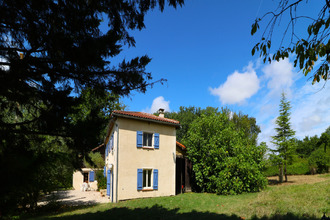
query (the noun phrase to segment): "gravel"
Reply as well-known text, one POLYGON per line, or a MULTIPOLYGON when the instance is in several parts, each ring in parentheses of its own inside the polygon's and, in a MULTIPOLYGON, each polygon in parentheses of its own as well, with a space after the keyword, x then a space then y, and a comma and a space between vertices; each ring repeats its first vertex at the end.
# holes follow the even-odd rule
POLYGON ((62 191, 57 191, 50 193, 52 194, 46 195, 39 203, 38 201, 38 205, 45 205, 49 202, 51 201, 55 201, 60 202, 66 205, 78 206, 83 205, 90 205, 102 203, 109 203, 110 201, 107 196, 103 197, 102 197, 100 192, 98 191, 87 191, 83 192, 79 190, 66 190, 62 191))

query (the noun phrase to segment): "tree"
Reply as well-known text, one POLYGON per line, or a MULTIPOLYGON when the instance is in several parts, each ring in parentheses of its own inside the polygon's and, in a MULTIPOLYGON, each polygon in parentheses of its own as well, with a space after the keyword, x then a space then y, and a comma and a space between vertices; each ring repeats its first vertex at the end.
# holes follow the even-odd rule
POLYGON ((296 146, 296 153, 302 158, 308 158, 312 152, 318 148, 319 144, 319 139, 316 134, 315 136, 310 137, 306 136, 303 140, 298 140, 296 146))
POLYGON ((237 128, 238 129, 243 131, 243 132, 250 142, 251 145, 257 145, 257 139, 258 135, 261 131, 259 126, 256 123, 256 119, 247 115, 242 114, 244 113, 239 112, 238 114, 236 113, 232 113, 232 117, 231 119, 235 124, 237 128))
POLYGON ((251 117, 240 112, 238 113, 232 112, 227 108, 221 108, 221 111, 217 108, 211 107, 206 107, 204 110, 199 107, 195 107, 191 106, 189 107, 185 107, 181 106, 178 112, 166 112, 165 115, 167 118, 171 118, 180 121, 181 128, 177 132, 177 139, 179 142, 183 142, 193 121, 198 118, 202 115, 210 116, 211 115, 218 115, 222 113, 226 114, 235 124, 238 130, 242 130, 246 137, 250 140, 252 144, 256 145, 257 136, 260 132, 260 129, 256 122, 255 118, 251 117))
POLYGON ((280 165, 279 179, 281 183, 283 180, 283 164, 284 166, 285 181, 287 182, 287 164, 294 152, 294 144, 295 142, 293 138, 295 134, 295 131, 291 129, 290 116, 290 108, 291 110, 290 102, 286 100, 285 92, 284 94, 283 92, 282 95, 280 103, 280 107, 279 111, 280 115, 277 117, 276 122, 277 128, 276 126, 275 130, 277 134, 274 136, 272 136, 272 143, 276 145, 277 147, 278 148, 274 151, 277 152, 280 159, 279 165, 280 165))
POLYGON ((265 22, 266 24, 261 36, 261 40, 252 48, 252 55, 254 55, 256 51, 260 51, 260 56, 264 58, 263 62, 275 60, 278 61, 281 59, 287 58, 291 54, 295 54, 294 59, 294 66, 297 66, 302 69, 305 76, 313 74, 309 77, 313 78, 313 83, 318 82, 322 79, 327 80, 330 78, 329 70, 330 56, 330 38, 329 34, 330 16, 329 12, 330 6, 329 0, 324 0, 324 6, 320 10, 316 17, 313 18, 306 15, 299 14, 299 7, 305 3, 308 8, 308 4, 314 4, 310 1, 296 0, 279 0, 278 7, 273 11, 267 13, 260 18, 257 18, 253 24, 251 30, 251 34, 254 35, 258 30, 261 23, 265 22), (279 45, 274 52, 271 51, 273 40, 274 42, 273 33, 278 31, 274 28, 281 26, 280 23, 284 23, 283 37, 279 45), (300 36, 295 27, 299 24, 299 20, 305 23, 309 21, 306 35, 300 36), (289 38, 289 43, 284 46, 285 38, 289 38), (320 61, 320 64, 316 66, 316 61, 320 61), (314 71, 314 66, 317 69, 314 71))
POLYGON ((173 119, 180 121, 181 128, 178 130, 177 131, 176 135, 177 141, 182 142, 187 133, 190 126, 193 121, 201 115, 201 108, 193 107, 194 106, 186 107, 180 106, 179 111, 177 112, 167 112, 165 113, 165 117, 173 119))
MULTIPOLYGON (((75 167, 79 168, 79 161, 94 147, 104 141, 99 137, 105 123, 103 115, 112 110, 105 102, 95 102, 101 100, 109 100, 108 95, 129 95, 132 90, 143 92, 151 85, 164 79, 152 81, 151 73, 146 71, 146 65, 152 60, 146 55, 128 60, 122 60, 117 66, 115 57, 123 50, 123 46, 135 46, 135 39, 129 34, 130 30, 145 28, 144 17, 148 11, 157 7, 163 10, 165 6, 165 0, 139 0, 127 1, 123 0, 111 1, 104 0, 96 1, 56 1, 48 0, 39 2, 31 1, 3 0, 0 5, 0 149, 0 170, 6 180, 11 179, 15 176, 19 177, 20 190, 16 190, 14 185, 7 184, 7 189, 0 192, 0 211, 3 215, 18 204, 22 204, 25 197, 31 194, 34 198, 29 207, 34 207, 36 197, 40 191, 52 188, 38 183, 37 169, 46 169, 45 163, 40 163, 46 159, 48 164, 57 161, 62 153, 68 157, 75 167), (52 140, 59 153, 53 154, 53 149, 46 144, 48 140, 52 140), (16 166, 10 168, 8 158, 17 158, 11 162, 17 162, 16 166), (25 173, 29 166, 34 172, 25 173)), ((167 0, 169 5, 175 7, 183 5, 184 0, 167 0)), ((43 178, 50 181, 45 170, 43 178)))
MULTIPOLYGON (((105 91, 120 95, 128 95, 133 89, 144 93, 148 86, 153 84, 151 73, 146 72, 146 66, 151 60, 147 55, 134 58, 128 61, 124 60, 116 67, 110 60, 120 53, 124 45, 135 46, 135 41, 128 31, 136 29, 140 30, 144 28, 144 17, 148 10, 152 9, 159 5, 162 11, 165 6, 165 0, 120 1, 80 1, 76 2, 47 0, 42 2, 26 1, 4 1, 0 4, 0 44, 1 66, 6 67, 0 69, 0 117, 4 118, 4 109, 15 111, 18 115, 22 114, 19 106, 23 105, 32 112, 39 112, 28 120, 24 119, 18 123, 1 121, 1 133, 43 134, 57 136, 73 136, 70 132, 65 129, 70 122, 68 116, 78 104, 74 96, 80 96, 83 89, 90 88, 100 91, 99 95, 105 91), (33 124, 33 129, 25 129, 27 124, 33 124), (34 103, 43 102, 42 109, 34 103), (101 30, 101 25, 105 27, 101 30)), ((168 0, 169 5, 175 7, 183 5, 183 0, 168 0)), ((76 147, 82 146, 78 143, 76 147)))
POLYGON ((249 143, 251 143, 245 135, 243 131, 236 128, 236 126, 226 111, 222 111, 217 114, 212 114, 208 115, 204 114, 194 120, 189 128, 188 132, 184 139, 187 148, 188 158, 192 161, 196 184, 204 192, 210 192, 220 194, 239 194, 245 192, 255 192, 266 186, 266 180, 261 171, 263 167, 263 157, 266 150, 263 144, 258 147, 249 143))

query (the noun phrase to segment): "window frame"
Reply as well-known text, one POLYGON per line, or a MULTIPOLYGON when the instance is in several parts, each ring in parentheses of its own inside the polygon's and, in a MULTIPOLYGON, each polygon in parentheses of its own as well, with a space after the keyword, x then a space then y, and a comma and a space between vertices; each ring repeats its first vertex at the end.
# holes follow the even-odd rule
MULTIPOLYGON (((152 132, 147 132, 143 131, 142 134, 142 147, 145 148, 154 148, 154 133, 152 132), (145 141, 145 135, 151 135, 151 141, 150 146, 148 145, 144 145, 145 141)), ((148 136, 146 141, 149 142, 147 141, 149 137, 148 136)))
POLYGON ((142 168, 142 190, 153 190, 153 169, 151 168, 142 168), (148 186, 148 178, 150 182, 150 186, 148 186))

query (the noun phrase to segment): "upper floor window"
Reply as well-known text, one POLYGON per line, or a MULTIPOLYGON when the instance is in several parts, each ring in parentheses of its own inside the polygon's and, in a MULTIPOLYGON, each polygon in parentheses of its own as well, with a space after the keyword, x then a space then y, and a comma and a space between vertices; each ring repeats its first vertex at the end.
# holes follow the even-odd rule
POLYGON ((143 136, 143 146, 148 147, 152 147, 152 142, 153 134, 151 133, 145 133, 144 131, 143 136))
POLYGON ((149 132, 137 131, 137 147, 140 148, 144 147, 149 148, 155 147, 153 148, 158 149, 159 149, 159 133, 153 133, 149 132))

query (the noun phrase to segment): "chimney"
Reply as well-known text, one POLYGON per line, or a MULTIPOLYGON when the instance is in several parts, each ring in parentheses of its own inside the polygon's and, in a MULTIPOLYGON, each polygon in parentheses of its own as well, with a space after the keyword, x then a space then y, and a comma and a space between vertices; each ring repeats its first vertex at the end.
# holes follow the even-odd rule
POLYGON ((165 109, 161 108, 158 110, 159 116, 159 117, 164 118, 164 110, 165 109))

